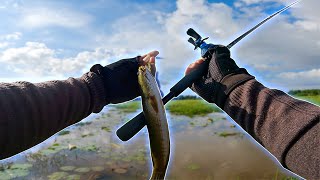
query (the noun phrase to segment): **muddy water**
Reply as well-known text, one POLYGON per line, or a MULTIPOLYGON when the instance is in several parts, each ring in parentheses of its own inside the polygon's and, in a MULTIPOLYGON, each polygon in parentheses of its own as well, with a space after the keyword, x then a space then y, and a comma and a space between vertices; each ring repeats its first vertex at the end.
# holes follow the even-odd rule
MULTIPOLYGON (((115 129, 135 115, 124 113, 115 109, 111 109, 104 113, 99 117, 91 121, 79 124, 61 132, 48 142, 39 150, 35 152, 27 152, 1 163, 0 168, 0 179, 114 179, 148 179, 151 172, 151 161, 148 148, 149 142, 146 129, 145 128, 134 138, 128 142, 121 142, 115 135, 115 129)), ((167 175, 167 179, 282 179, 288 177, 294 177, 298 178, 288 171, 282 168, 268 153, 258 146, 245 134, 226 119, 224 114, 220 113, 213 113, 206 116, 190 118, 183 116, 168 115, 169 121, 171 137, 171 156, 167 175)))

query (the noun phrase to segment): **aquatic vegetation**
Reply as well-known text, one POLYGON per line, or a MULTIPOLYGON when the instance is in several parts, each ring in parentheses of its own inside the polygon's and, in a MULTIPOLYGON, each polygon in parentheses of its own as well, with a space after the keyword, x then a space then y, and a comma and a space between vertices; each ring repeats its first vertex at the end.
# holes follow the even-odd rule
POLYGON ((111 132, 111 131, 110 127, 103 126, 102 128, 101 126, 101 129, 107 132, 111 132))
POLYGON ((232 136, 241 135, 241 133, 237 132, 221 132, 217 134, 222 137, 227 137, 232 136))
POLYGON ((206 127, 213 124, 213 123, 221 120, 225 120, 225 118, 223 117, 218 117, 210 118, 212 117, 208 118, 199 117, 197 118, 193 118, 189 120, 189 125, 193 127, 206 127))
POLYGON ((70 134, 70 131, 68 130, 63 130, 59 132, 58 135, 62 136, 65 135, 70 134))
POLYGON ((82 167, 75 169, 74 172, 82 173, 86 173, 90 171, 90 168, 86 167, 82 167))
POLYGON ((66 178, 64 179, 69 180, 80 180, 81 178, 81 176, 77 174, 73 174, 66 176, 66 178))
POLYGON ((99 172, 104 170, 104 167, 100 166, 97 166, 90 168, 94 171, 99 172))
POLYGON ((64 172, 56 172, 52 173, 52 174, 47 176, 49 180, 58 180, 63 179, 68 175, 70 175, 68 173, 64 172))
POLYGON ((46 149, 43 149, 38 152, 43 155, 48 155, 53 154, 59 152, 59 151, 67 148, 67 147, 59 145, 61 144, 56 143, 46 149))
POLYGON ((99 150, 99 148, 94 145, 89 145, 81 148, 82 150, 95 152, 99 150))
POLYGON ((59 168, 61 169, 59 170, 66 171, 72 171, 77 167, 73 166, 64 166, 59 168))
POLYGON ((74 125, 76 126, 80 126, 81 127, 82 126, 89 125, 93 122, 80 122, 74 125))
MULTIPOLYGON (((37 152, 31 152, 21 155, 26 159, 19 160, 13 159, 13 163, 6 163, 0 164, 0 180, 17 179, 51 179, 59 180, 100 179, 122 179, 147 179, 150 172, 150 149, 146 148, 145 133, 140 133, 131 144, 123 143, 115 139, 114 133, 108 133, 109 128, 111 130, 115 128, 120 124, 119 121, 128 118, 124 113, 120 113, 115 107, 116 111, 109 111, 105 114, 111 114, 111 118, 100 118, 100 120, 81 123, 83 127, 68 128, 69 134, 64 136, 56 136, 54 141, 37 152), (81 138, 81 135, 93 133, 92 137, 81 138), (91 126, 84 126, 88 123, 91 126)), ((206 116, 195 116, 193 119, 185 116, 171 115, 171 128, 176 131, 172 134, 175 138, 176 146, 174 159, 170 159, 171 164, 168 179, 212 179, 216 176, 209 177, 209 175, 220 173, 221 177, 232 177, 229 179, 237 179, 236 175, 230 175, 229 172, 242 173, 237 169, 237 165, 241 164, 241 169, 245 169, 247 173, 238 177, 241 179, 249 179, 253 177, 256 179, 283 179, 294 180, 299 178, 287 177, 289 173, 282 173, 286 170, 280 168, 277 175, 275 177, 275 171, 278 167, 269 162, 268 157, 259 152, 254 148, 249 147, 251 143, 245 143, 247 138, 239 138, 243 134, 234 129, 235 126, 226 120, 225 116, 221 113, 213 113, 206 116), (244 162, 238 163, 247 152, 249 148, 252 159, 248 165, 244 162), (228 153, 232 152, 236 149, 238 153, 229 158, 228 153), (231 163, 226 165, 220 164, 225 161, 231 163), (254 172, 249 168, 256 166, 254 172), (222 147, 221 142, 226 143, 222 147), (261 162, 265 165, 260 167, 261 162), (233 161, 235 165, 230 165, 233 161), (225 152, 226 156, 221 155, 225 152), (212 136, 215 131, 217 133, 212 136)))
POLYGON ((200 169, 200 166, 197 164, 191 163, 193 164, 189 164, 186 168, 190 170, 196 170, 200 169))
POLYGON ((2 180, 6 180, 10 179, 23 177, 28 175, 29 173, 29 169, 34 165, 30 164, 26 164, 26 163, 24 164, 15 164, 9 165, 5 167, 3 167, 0 171, 0 179, 2 180))
POLYGON ((32 167, 34 165, 30 164, 14 164, 10 166, 9 165, 10 169, 28 169, 32 167))
POLYGON ((84 132, 81 136, 82 138, 90 136, 94 136, 94 134, 90 132, 84 132))
POLYGON ((123 174, 127 172, 127 169, 121 168, 117 168, 113 170, 114 172, 119 174, 123 174))

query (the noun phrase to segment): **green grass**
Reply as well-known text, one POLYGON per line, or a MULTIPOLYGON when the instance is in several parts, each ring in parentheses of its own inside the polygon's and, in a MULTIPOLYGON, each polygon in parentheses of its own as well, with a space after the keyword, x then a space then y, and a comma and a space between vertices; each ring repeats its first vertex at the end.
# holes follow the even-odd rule
POLYGON ((123 103, 115 105, 115 106, 117 109, 127 113, 134 112, 135 112, 139 109, 141 109, 141 102, 139 101, 132 101, 124 103, 123 103))
MULTIPOLYGON (((179 115, 185 115, 191 117, 198 115, 202 116, 213 112, 221 112, 220 109, 216 106, 212 104, 210 104, 201 99, 184 99, 182 100, 173 100, 168 103, 168 105, 166 105, 166 109, 172 114, 179 115)), ((115 105, 113 106, 122 111, 126 113, 135 112, 140 109, 141 109, 141 102, 139 101, 132 101, 124 103, 115 105)))
MULTIPOLYGON (((183 99, 181 100, 173 100, 171 101, 166 105, 166 109, 172 114, 179 115, 183 115, 191 117, 196 116, 203 116, 210 113, 215 112, 221 112, 221 110, 216 106, 212 104, 208 103, 201 99, 183 99)), ((115 107, 123 112, 128 113, 135 112, 140 109, 141 109, 141 102, 139 101, 132 101, 128 102, 115 105, 113 106, 115 107)), ((316 96, 293 96, 299 99, 306 100, 315 104, 320 105, 320 96, 314 95, 316 96)))
POLYGON ((313 96, 293 96, 299 99, 305 100, 311 102, 315 104, 320 105, 320 95, 317 95, 313 96))
POLYGON ((181 115, 185 115, 191 117, 198 115, 202 116, 213 112, 220 112, 220 110, 217 106, 208 103, 203 100, 199 99, 188 99, 184 100, 175 100, 168 103, 167 108, 170 112, 172 114, 181 115))

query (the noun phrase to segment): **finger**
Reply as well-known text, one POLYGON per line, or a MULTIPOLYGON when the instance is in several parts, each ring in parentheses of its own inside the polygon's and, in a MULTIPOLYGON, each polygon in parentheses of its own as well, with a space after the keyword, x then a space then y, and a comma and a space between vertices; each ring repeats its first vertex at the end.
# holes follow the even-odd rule
POLYGON ((149 63, 154 64, 155 64, 155 57, 153 56, 151 56, 149 60, 149 63))
POLYGON ((149 63, 151 67, 151 73, 155 76, 156 69, 155 62, 155 57, 150 57, 149 63))
POLYGON ((196 68, 205 61, 204 60, 203 58, 196 60, 195 62, 190 64, 187 68, 185 72, 185 75, 189 74, 190 72, 196 68))
POLYGON ((148 63, 151 56, 148 54, 146 54, 148 55, 144 57, 141 62, 143 65, 147 63, 147 61, 148 63))
POLYGON ((150 63, 150 59, 151 57, 155 57, 160 53, 157 51, 153 51, 149 53, 148 53, 146 57, 143 58, 144 63, 150 63))
POLYGON ((143 61, 147 61, 150 59, 147 57, 155 57, 160 53, 157 51, 152 51, 144 55, 139 58, 139 62, 145 64, 145 62, 143 61))
POLYGON ((187 68, 185 72, 185 75, 189 74, 194 68, 195 67, 195 63, 191 63, 187 68))

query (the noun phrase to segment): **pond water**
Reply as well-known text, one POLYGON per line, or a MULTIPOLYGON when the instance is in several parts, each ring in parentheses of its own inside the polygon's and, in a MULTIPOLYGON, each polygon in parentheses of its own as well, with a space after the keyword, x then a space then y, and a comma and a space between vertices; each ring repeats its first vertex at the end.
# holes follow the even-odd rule
MULTIPOLYGON (((151 173, 151 164, 148 135, 145 127, 137 136, 127 142, 123 142, 118 139, 115 134, 116 129, 135 115, 122 112, 116 109, 110 109, 106 112, 101 113, 99 117, 90 121, 81 122, 70 128, 62 131, 48 141, 38 150, 34 152, 25 152, 14 158, 0 162, 0 180, 11 179, 79 179, 148 179, 151 173)), ((206 180, 217 179, 299 179, 299 177, 281 167, 278 162, 247 135, 226 119, 224 113, 213 113, 202 117, 188 117, 184 116, 168 115, 171 140, 171 155, 166 179, 202 179, 206 180)))

